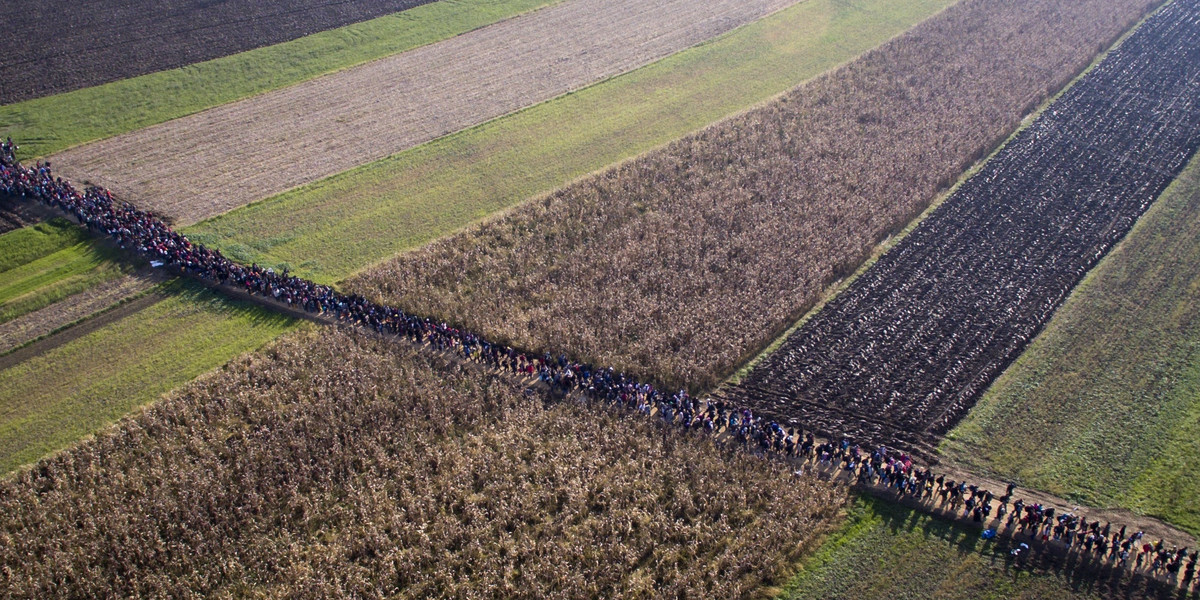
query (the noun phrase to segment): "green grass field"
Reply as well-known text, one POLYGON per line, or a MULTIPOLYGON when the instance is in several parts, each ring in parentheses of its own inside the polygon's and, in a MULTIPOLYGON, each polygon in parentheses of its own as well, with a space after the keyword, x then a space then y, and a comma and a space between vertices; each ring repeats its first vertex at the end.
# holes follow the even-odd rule
POLYGON ((0 234, 0 274, 71 246, 87 239, 86 232, 65 219, 59 218, 0 234))
POLYGON ((11 136, 20 146, 21 160, 50 154, 78 144, 109 137, 300 82, 454 36, 559 1, 555 0, 441 0, 412 9, 270 46, 196 64, 57 95, 0 107, 0 137, 11 136))
POLYGON ((194 284, 166 284, 167 297, 142 310, 0 372, 0 474, 69 445, 147 403, 244 352, 258 348, 281 333, 300 326, 298 321, 253 305, 226 300, 194 284))
POLYGON ((963 528, 944 520, 879 499, 861 497, 852 505, 846 522, 811 555, 802 561, 800 570, 775 596, 781 600, 886 598, 890 600, 921 599, 1045 599, 1050 600, 1099 598, 1131 590, 1108 590, 1104 584, 1068 571, 1016 568, 1011 565, 1007 542, 983 541, 977 531, 963 528))
POLYGON ((537 194, 548 192, 574 179, 677 138, 721 118, 768 99, 880 44, 954 2, 950 0, 866 0, 852 5, 834 0, 809 0, 719 38, 605 82, 249 206, 187 229, 193 239, 215 246, 238 260, 291 268, 297 274, 331 284, 404 250, 416 247, 537 194))
POLYGON ((85 231, 62 219, 55 220, 9 232, 0 236, 0 323, 8 321, 120 276, 129 268, 115 261, 115 252, 91 241, 85 231))
POLYGON ((995 384, 941 446, 945 456, 951 460, 1094 506, 1118 506, 1165 519, 1194 534, 1200 534, 1200 480, 1194 475, 1200 467, 1200 306, 1200 159, 1196 159, 1139 221, 1133 230, 1085 279, 1031 345, 995 384))

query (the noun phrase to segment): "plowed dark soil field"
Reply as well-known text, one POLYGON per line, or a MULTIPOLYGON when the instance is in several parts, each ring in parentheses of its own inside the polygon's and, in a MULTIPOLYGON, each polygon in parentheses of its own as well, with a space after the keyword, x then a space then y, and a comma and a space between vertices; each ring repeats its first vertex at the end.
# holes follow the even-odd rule
POLYGON ((1178 0, 1155 15, 1003 149, 924 222, 760 364, 730 394, 738 400, 778 419, 822 430, 829 435, 848 435, 917 449, 941 435, 970 409, 989 383, 1018 356, 1080 280, 1128 230, 1185 165, 1200 144, 1200 0, 1178 0))
POLYGON ((0 39, 5 40, 5 52, 0 59, 0 105, 90 86, 198 62, 272 44, 425 4, 433 0, 186 0, 174 3, 145 0, 104 0, 82 3, 72 0, 13 0, 5 2, 0 28, 0 39))

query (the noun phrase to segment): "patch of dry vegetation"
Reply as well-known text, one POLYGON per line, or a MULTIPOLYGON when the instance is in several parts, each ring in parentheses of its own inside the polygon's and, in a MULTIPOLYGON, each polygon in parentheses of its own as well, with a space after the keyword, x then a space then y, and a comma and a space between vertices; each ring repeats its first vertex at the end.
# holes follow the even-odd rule
POLYGON ((811 307, 823 289, 858 266, 876 244, 914 218, 967 167, 999 144, 1042 99, 1059 89, 1150 8, 1155 2, 1020 0, 1003 3, 966 0, 845 67, 801 87, 777 101, 528 204, 500 219, 406 255, 348 283, 349 288, 418 313, 435 314, 521 347, 568 351, 575 357, 695 389, 714 385, 811 307))
POLYGON ((292 336, 87 441, 0 484, 0 586, 12 595, 30 597, 230 596, 384 597, 748 597, 766 580, 777 581, 804 545, 828 527, 844 501, 844 491, 790 475, 785 466, 714 446, 707 437, 668 433, 647 419, 572 403, 544 406, 512 381, 366 334, 331 330, 292 336))

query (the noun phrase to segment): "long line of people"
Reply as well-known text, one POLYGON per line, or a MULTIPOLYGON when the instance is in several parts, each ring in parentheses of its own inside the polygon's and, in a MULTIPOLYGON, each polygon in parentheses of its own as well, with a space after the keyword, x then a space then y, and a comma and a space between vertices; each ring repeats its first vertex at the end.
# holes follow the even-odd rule
MULTIPOLYGON (((1182 570, 1178 583, 1188 588, 1194 579, 1198 552, 1142 543, 1141 532, 1128 536, 1123 526, 1118 533, 1070 513, 1012 499, 1012 485, 1002 497, 973 485, 949 480, 915 464, 911 456, 879 446, 869 450, 848 440, 837 442, 819 440, 813 432, 784 426, 721 400, 695 398, 684 390, 669 393, 609 368, 599 368, 561 356, 537 355, 490 341, 474 333, 373 302, 361 296, 343 294, 327 286, 256 265, 246 266, 225 258, 219 251, 192 242, 154 215, 117 200, 104 188, 91 186, 81 192, 52 172, 50 162, 39 162, 29 169, 15 160, 16 147, 10 139, 0 143, 0 192, 39 201, 68 213, 91 230, 107 235, 123 248, 134 251, 208 283, 232 287, 312 313, 409 339, 503 371, 537 378, 558 392, 576 392, 648 415, 684 429, 704 431, 748 449, 806 465, 861 486, 883 488, 954 511, 959 510, 993 534, 999 529, 1030 535, 1030 542, 1064 541, 1071 548, 1124 566, 1134 556, 1134 567, 1173 579, 1182 570)), ((1029 546, 1023 543, 1013 553, 1019 557, 1029 546)))

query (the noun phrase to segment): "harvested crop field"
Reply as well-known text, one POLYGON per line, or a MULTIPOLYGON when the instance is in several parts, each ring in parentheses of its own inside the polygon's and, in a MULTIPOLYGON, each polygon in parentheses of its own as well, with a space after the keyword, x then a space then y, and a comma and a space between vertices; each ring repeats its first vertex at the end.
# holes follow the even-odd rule
POLYGON ((969 0, 952 7, 848 65, 803 86, 776 101, 520 207, 504 217, 405 255, 347 283, 349 288, 419 314, 434 314, 506 343, 558 352, 668 383, 703 388, 719 382, 809 308, 824 288, 862 263, 875 244, 919 214, 947 184, 1016 129, 1023 115, 1085 68, 1096 54, 1146 13, 1151 2, 1021 0, 1002 3, 969 0))
POLYGON ((991 382, 1017 357, 1084 275, 1132 228, 1133 224, 1184 167, 1200 145, 1200 0, 1177 0, 1152 17, 999 152, 929 217, 787 340, 780 349, 759 363, 729 396, 759 412, 834 434, 906 446, 933 443, 968 411, 991 382))
POLYGON ((94 181, 140 206, 170 216, 178 223, 191 223, 377 159, 634 68, 706 40, 789 5, 797 0, 572 0, 439 42, 294 86, 67 151, 52 157, 60 172, 76 181, 94 181))
POLYGON ((556 189, 580 177, 679 138, 772 97, 856 57, 952 4, 954 0, 864 0, 851 5, 839 0, 806 0, 712 41, 603 82, 268 199, 186 228, 186 235, 245 263, 273 266, 322 283, 336 283, 357 272, 460 229, 495 212, 556 189))
POLYGON ((1081 283, 1024 353, 994 384, 940 446, 943 456, 978 471, 988 472, 1095 506, 1120 506, 1170 521, 1193 533, 1200 534, 1200 481, 1194 475, 1200 467, 1200 340, 1200 157, 1195 159, 1138 222, 1132 231, 1081 283))
POLYGON ((804 548, 834 523, 846 493, 810 478, 797 478, 783 465, 715 447, 708 438, 668 432, 640 417, 572 403, 544 405, 513 381, 364 333, 327 329, 283 340, 53 458, 0 483, 0 585, 17 596, 223 596, 640 598, 649 597, 756 598, 762 584, 779 581, 804 548))
POLYGON ((179 2, 154 2, 143 0, 98 0, 81 5, 77 0, 9 0, 4 7, 5 18, 0 21, 0 39, 7 40, 4 56, 0 63, 0 105, 182 66, 271 44, 417 6, 431 0, 360 0, 350 1, 306 0, 187 0, 179 2))

